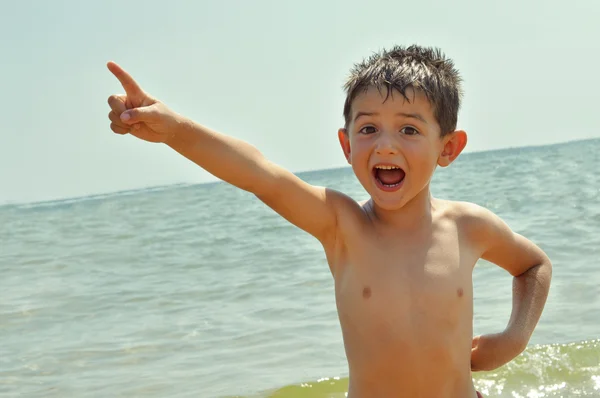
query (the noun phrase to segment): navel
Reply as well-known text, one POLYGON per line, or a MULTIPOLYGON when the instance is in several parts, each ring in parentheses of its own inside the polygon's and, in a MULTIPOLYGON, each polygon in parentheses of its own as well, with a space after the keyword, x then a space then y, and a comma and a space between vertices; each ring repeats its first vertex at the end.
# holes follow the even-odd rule
POLYGON ((370 287, 366 286, 367 287, 364 287, 362 294, 363 294, 363 298, 368 299, 371 297, 371 291, 370 287))
POLYGON ((462 297, 464 293, 463 288, 459 288, 458 287, 457 292, 458 297, 462 297))

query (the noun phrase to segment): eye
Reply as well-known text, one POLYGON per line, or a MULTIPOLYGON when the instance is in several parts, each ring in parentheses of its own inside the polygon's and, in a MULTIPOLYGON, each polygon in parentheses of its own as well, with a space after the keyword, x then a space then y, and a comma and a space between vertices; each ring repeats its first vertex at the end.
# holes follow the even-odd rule
POLYGON ((377 131, 375 127, 371 126, 366 126, 359 130, 359 133, 369 135, 367 134, 372 134, 376 132, 377 131))
POLYGON ((403 134, 408 135, 418 135, 419 133, 415 128, 410 126, 405 126, 401 131, 403 134))

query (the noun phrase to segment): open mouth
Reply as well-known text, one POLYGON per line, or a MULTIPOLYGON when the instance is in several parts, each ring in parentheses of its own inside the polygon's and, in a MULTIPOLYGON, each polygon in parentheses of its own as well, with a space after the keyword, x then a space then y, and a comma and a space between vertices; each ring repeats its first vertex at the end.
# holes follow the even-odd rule
POLYGON ((405 173, 403 169, 398 166, 394 165, 384 164, 379 164, 374 166, 373 171, 373 175, 375 179, 380 187, 386 190, 394 190, 400 187, 405 177, 405 173))

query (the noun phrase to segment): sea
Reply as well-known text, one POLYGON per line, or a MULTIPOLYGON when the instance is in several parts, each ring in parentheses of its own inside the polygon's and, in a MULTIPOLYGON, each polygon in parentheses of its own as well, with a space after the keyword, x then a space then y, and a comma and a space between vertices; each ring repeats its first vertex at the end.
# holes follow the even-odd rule
MULTIPOLYGON (((344 398, 348 385, 346 361, 334 298, 333 281, 320 245, 314 238, 289 224, 252 195, 222 182, 190 185, 186 184, 37 203, 8 204, 0 207, 0 397, 69 397, 344 398)), ((494 371, 473 373, 475 386, 488 397, 600 397, 600 139, 463 154, 451 167, 437 170, 431 186, 434 197, 474 202, 495 211, 516 231, 531 239, 547 252, 554 265, 551 291, 542 317, 526 351, 510 363, 494 371)), ((506 326, 512 306, 511 276, 491 263, 480 261, 474 269, 474 330, 476 334, 500 332, 506 326)), ((349 168, 298 173, 306 181, 340 190, 359 201, 367 196, 349 168)))

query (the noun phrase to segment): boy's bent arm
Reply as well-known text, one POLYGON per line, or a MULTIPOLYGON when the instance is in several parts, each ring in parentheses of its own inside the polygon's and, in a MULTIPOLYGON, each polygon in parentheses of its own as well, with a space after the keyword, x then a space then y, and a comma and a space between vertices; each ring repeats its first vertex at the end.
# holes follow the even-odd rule
POLYGON ((518 348, 524 350, 541 316, 548 295, 552 272, 551 262, 545 253, 535 244, 521 235, 512 231, 506 223, 489 210, 473 205, 468 211, 469 234, 478 244, 481 251, 481 258, 497 265, 508 271, 513 277, 513 303, 511 316, 505 333, 511 337, 518 348))
POLYGON ((287 220, 315 237, 323 243, 328 242, 334 237, 337 219, 334 203, 339 193, 323 188, 310 185, 289 171, 267 160, 258 149, 246 142, 211 130, 192 121, 184 119, 173 132, 166 144, 213 175, 239 188, 252 193, 287 220))

